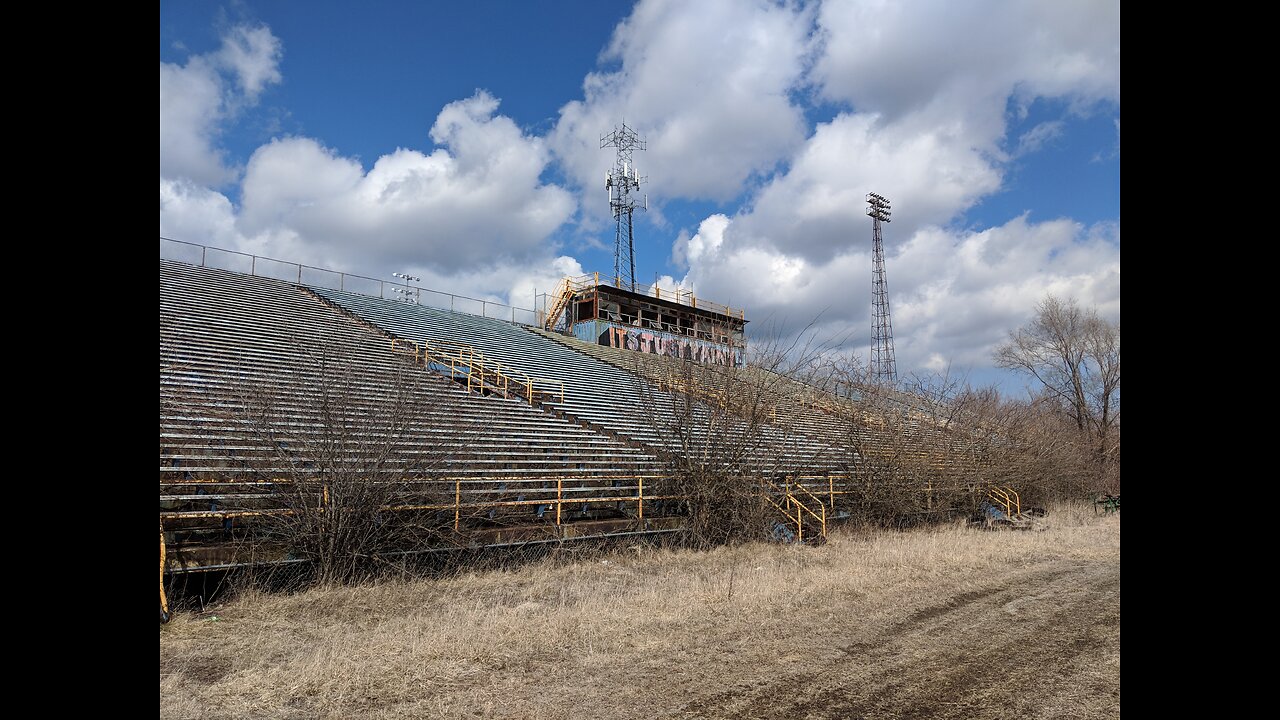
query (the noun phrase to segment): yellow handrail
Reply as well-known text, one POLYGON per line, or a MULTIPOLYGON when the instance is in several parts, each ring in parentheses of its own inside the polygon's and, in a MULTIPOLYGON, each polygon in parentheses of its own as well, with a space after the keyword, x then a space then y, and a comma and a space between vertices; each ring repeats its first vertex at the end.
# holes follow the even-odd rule
POLYGON ((578 290, 572 283, 570 278, 564 278, 557 286, 553 300, 553 304, 543 321, 543 328, 551 331, 556 321, 568 306, 573 296, 578 290))
POLYGON ((1020 503, 1020 497, 1016 491, 1009 487, 991 486, 988 490, 987 494, 989 499, 994 501, 1003 508, 1007 517, 1013 518, 1021 514, 1020 503))
POLYGON ((531 404, 557 400, 564 403, 565 391, 563 380, 543 378, 533 378, 523 371, 496 360, 490 359, 470 345, 450 340, 429 340, 422 344, 400 338, 392 338, 392 351, 411 351, 417 362, 426 365, 437 364, 446 369, 451 378, 458 379, 459 371, 466 369, 466 385, 469 392, 488 388, 509 397, 513 393, 524 398, 531 404))
POLYGON ((163 519, 161 519, 160 524, 160 611, 161 617, 164 621, 168 620, 170 614, 168 601, 164 586, 164 576, 166 561, 166 545, 164 536, 163 519))
POLYGON ((781 492, 787 504, 796 508, 794 519, 790 512, 784 509, 766 495, 765 499, 782 513, 797 526, 797 538, 803 542, 803 513, 807 513, 819 522, 821 536, 826 538, 827 530, 826 507, 820 498, 807 488, 797 482, 794 486, 817 501, 821 512, 816 512, 792 491, 792 479, 788 478, 785 488, 765 479, 765 484, 781 492))

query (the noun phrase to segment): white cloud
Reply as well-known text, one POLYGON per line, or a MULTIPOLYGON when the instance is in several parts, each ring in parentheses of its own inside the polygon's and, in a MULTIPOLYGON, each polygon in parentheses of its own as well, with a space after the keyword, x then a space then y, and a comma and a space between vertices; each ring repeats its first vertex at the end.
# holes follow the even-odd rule
MULTIPOLYGON (((887 254, 886 265, 899 368, 936 367, 936 354, 966 366, 988 366, 992 347, 1029 318, 1033 307, 1047 293, 1074 297, 1110 317, 1119 318, 1120 261, 1118 225, 1087 228, 1065 219, 1032 224, 1022 215, 1001 226, 977 232, 925 227, 887 254)), ((759 328, 774 327, 786 333, 818 318, 823 335, 850 340, 850 347, 864 352, 870 341, 871 263, 869 241, 818 264, 771 249, 729 245, 712 240, 682 283, 704 296, 736 306, 744 304, 759 328)), ((732 222, 729 227, 712 226, 724 236, 733 237, 732 222)), ((864 224, 862 235, 869 238, 869 224, 864 224)), ((690 243, 702 242, 701 231, 690 243)))
MULTIPOLYGON (((1119 19, 1115 3, 1091 2, 1050 5, 997 1, 960 4, 929 0, 882 3, 827 0, 816 13, 821 46, 808 77, 826 99, 847 108, 816 129, 786 164, 737 213, 710 215, 692 236, 684 232, 671 247, 673 260, 689 269, 684 281, 700 294, 732 305, 747 304, 750 316, 786 332, 819 317, 823 332, 865 347, 870 341, 870 222, 865 216, 865 194, 875 190, 894 203, 893 223, 886 227, 889 285, 900 369, 937 366, 942 358, 989 367, 991 347, 1026 319, 1046 292, 1068 295, 1119 316, 1119 226, 1087 229, 1068 218, 1032 224, 1023 216, 980 232, 949 227, 962 213, 1002 188, 1009 109, 1021 114, 1038 97, 1062 99, 1076 112, 1119 100, 1119 19)), ((1017 152, 1032 152, 1064 130, 1063 122, 1049 119, 1018 138, 1017 152)))
POLYGON ((574 208, 572 197, 559 186, 542 184, 539 179, 549 159, 541 140, 524 135, 508 117, 494 114, 499 102, 482 91, 471 98, 451 103, 441 111, 430 133, 438 147, 430 154, 404 148, 379 158, 366 174, 358 161, 343 157, 310 138, 281 138, 259 148, 248 162, 242 187, 241 231, 250 236, 285 228, 330 255, 374 256, 390 264, 417 262, 441 272, 461 271, 502 259, 516 261, 547 253, 546 238, 570 217, 574 208))
POLYGON ((902 236, 924 225, 945 223, 980 198, 1000 188, 1001 172, 983 155, 949 133, 948 128, 880 124, 878 116, 842 114, 819 127, 792 162, 789 172, 777 176, 757 193, 748 211, 740 214, 735 223, 735 243, 766 247, 817 262, 827 261, 852 244, 867 242, 866 193, 877 192, 894 202, 893 227, 902 236))
POLYGON ((234 72, 239 88, 249 100, 255 100, 267 85, 280 83, 283 79, 278 66, 283 52, 281 42, 266 26, 250 27, 241 25, 233 28, 223 37, 223 43, 216 56, 220 66, 234 72))
POLYGON ((994 152, 1003 132, 1006 101, 1025 103, 1037 97, 1066 97, 1081 105, 1103 100, 1119 103, 1119 5, 1112 0, 1084 0, 1067 3, 1030 3, 1017 0, 976 0, 959 4, 945 0, 903 0, 899 2, 868 2, 861 0, 825 0, 817 19, 825 41, 813 74, 826 98, 848 103, 858 111, 874 110, 890 122, 912 117, 928 125, 954 128, 980 150, 994 152))
POLYGON ((708 0, 692 3, 675 0, 643 0, 617 29, 601 60, 617 64, 617 69, 588 75, 584 83, 585 99, 566 104, 549 139, 567 174, 584 190, 584 209, 601 217, 609 212, 603 196, 603 177, 615 158, 610 150, 600 148, 600 137, 624 121, 647 139, 647 150, 636 154, 636 165, 653 183, 645 189, 655 198, 678 197, 728 200, 737 196, 750 176, 770 170, 803 141, 805 129, 802 111, 788 96, 804 72, 811 17, 802 7, 763 1, 708 0))
POLYGON ((1059 120, 1041 122, 1020 136, 1017 145, 1016 155, 1021 156, 1036 152, 1047 143, 1051 142, 1062 135, 1065 123, 1059 120))
POLYGON ((184 179, 211 186, 219 186, 235 178, 235 171, 226 164, 225 155, 216 143, 224 124, 244 107, 255 103, 265 87, 282 81, 278 67, 282 52, 280 41, 264 26, 252 27, 242 25, 231 28, 223 37, 220 49, 211 53, 191 56, 184 65, 160 62, 160 111, 159 130, 161 178, 184 179))
POLYGON ((562 271, 583 272, 573 258, 557 257, 547 238, 574 213, 573 197, 562 188, 539 181, 550 158, 540 139, 524 135, 509 118, 496 114, 498 100, 481 91, 476 96, 444 106, 430 132, 438 147, 429 154, 404 148, 379 158, 369 170, 311 138, 280 138, 258 148, 246 165, 238 209, 221 193, 188 180, 161 180, 161 235, 338 269, 387 275, 394 270, 422 276, 434 288, 507 301, 493 292, 505 291, 523 308, 532 302, 532 289, 551 290, 551 274, 562 271))

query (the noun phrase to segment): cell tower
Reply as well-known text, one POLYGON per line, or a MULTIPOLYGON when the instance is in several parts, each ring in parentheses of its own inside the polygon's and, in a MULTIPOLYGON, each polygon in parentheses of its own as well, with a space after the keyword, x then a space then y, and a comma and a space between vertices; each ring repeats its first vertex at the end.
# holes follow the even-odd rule
POLYGON ((875 193, 868 193, 867 200, 869 207, 866 214, 873 219, 873 334, 871 369, 872 378, 878 383, 892 384, 896 379, 896 363, 885 267, 881 223, 890 223, 891 205, 887 199, 875 193))
POLYGON ((615 248, 615 282, 620 286, 635 292, 635 264, 633 226, 633 214, 636 209, 647 209, 647 193, 642 204, 638 204, 631 191, 639 191, 641 183, 647 181, 646 177, 639 176, 634 164, 632 156, 634 150, 645 150, 646 143, 624 122, 621 127, 601 137, 600 148, 615 147, 617 151, 615 166, 606 176, 605 183, 613 216, 616 223, 615 248))

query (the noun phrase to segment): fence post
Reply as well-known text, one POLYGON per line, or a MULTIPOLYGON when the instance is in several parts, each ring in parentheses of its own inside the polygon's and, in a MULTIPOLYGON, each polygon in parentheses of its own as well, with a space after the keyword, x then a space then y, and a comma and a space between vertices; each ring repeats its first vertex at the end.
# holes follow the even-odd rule
POLYGON ((563 478, 557 478, 557 492, 556 515, 556 523, 558 527, 561 523, 562 493, 563 489, 563 478))
POLYGON ((638 516, 640 521, 643 522, 644 518, 643 505, 643 477, 638 477, 638 516))
POLYGON ((454 526, 455 532, 459 532, 460 516, 460 484, 461 480, 457 479, 455 482, 455 521, 454 526))

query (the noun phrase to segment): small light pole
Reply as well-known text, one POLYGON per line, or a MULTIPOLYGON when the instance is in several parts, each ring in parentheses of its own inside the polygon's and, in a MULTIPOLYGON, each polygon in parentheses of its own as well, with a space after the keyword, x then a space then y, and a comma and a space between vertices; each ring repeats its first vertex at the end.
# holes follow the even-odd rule
POLYGON ((419 304, 420 293, 420 289, 411 287, 408 283, 413 282, 421 281, 421 277, 412 276, 404 273, 394 272, 391 275, 404 281, 403 287, 393 287, 393 291, 397 293, 401 301, 419 304))

